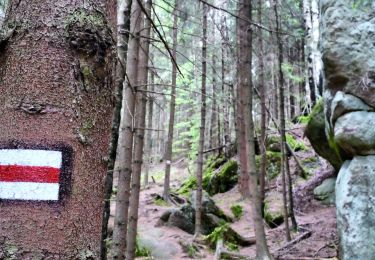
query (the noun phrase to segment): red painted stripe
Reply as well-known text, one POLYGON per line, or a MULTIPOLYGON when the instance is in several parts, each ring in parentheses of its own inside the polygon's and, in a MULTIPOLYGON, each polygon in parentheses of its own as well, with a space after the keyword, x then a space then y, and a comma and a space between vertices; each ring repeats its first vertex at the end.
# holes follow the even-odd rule
POLYGON ((33 166, 6 165, 0 165, 0 181, 7 182, 30 182, 53 183, 58 183, 59 181, 60 169, 51 167, 33 166))

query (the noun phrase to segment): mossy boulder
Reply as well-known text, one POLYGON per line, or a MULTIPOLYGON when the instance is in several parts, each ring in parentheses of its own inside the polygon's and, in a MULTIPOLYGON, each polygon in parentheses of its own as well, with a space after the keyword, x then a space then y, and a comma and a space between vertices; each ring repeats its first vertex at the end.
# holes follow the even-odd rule
MULTIPOLYGON (((233 160, 228 160, 223 157, 216 157, 218 158, 210 159, 207 161, 205 169, 203 173, 203 179, 202 181, 203 189, 208 192, 209 195, 213 195, 219 193, 225 192, 233 188, 237 184, 238 180, 238 163, 233 160)), ((197 182, 195 176, 191 176, 183 182, 180 187, 177 191, 178 194, 183 194, 187 195, 193 190, 197 188, 197 182)))
POLYGON ((336 178, 329 178, 325 180, 324 180, 321 185, 317 186, 314 190, 314 198, 318 200, 322 201, 323 204, 330 205, 334 205, 335 203, 335 188, 336 178))
MULTIPOLYGON (((267 179, 270 180, 274 179, 280 173, 281 167, 281 160, 282 156, 281 152, 279 152, 267 151, 266 154, 267 157, 266 174, 267 179)), ((261 155, 257 155, 256 158, 256 165, 258 170, 260 169, 261 155)))
POLYGON ((326 122, 324 112, 324 103, 321 98, 316 104, 313 109, 310 115, 310 119, 307 125, 305 130, 305 134, 314 149, 319 155, 327 160, 335 169, 337 171, 339 170, 343 162, 342 156, 342 152, 335 142, 332 134, 326 135, 326 122))

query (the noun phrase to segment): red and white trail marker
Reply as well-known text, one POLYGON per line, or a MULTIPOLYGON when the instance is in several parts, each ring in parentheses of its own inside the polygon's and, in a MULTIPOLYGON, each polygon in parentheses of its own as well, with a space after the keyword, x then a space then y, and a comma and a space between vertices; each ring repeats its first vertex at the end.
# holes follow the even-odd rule
POLYGON ((15 200, 53 201, 57 201, 59 198, 59 182, 62 164, 62 151, 42 150, 18 149, 0 149, 0 199, 15 200))

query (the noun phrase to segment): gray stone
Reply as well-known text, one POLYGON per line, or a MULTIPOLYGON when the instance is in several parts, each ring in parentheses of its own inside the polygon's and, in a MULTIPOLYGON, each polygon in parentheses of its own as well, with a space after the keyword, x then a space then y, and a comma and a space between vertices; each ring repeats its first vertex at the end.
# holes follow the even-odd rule
POLYGON ((374 50, 375 32, 375 11, 371 0, 361 1, 335 0, 326 0, 321 2, 323 14, 322 15, 322 36, 323 58, 325 70, 326 87, 334 92, 340 90, 346 93, 354 95, 360 98, 366 103, 372 107, 375 103, 375 54, 374 50))
POLYGON ((317 186, 314 190, 314 198, 318 200, 322 201, 323 204, 332 205, 335 203, 335 188, 336 178, 327 178, 329 179, 324 180, 321 185, 317 186))
POLYGON ((350 94, 346 94, 342 91, 338 91, 334 97, 331 104, 331 118, 330 122, 333 127, 335 125, 334 124, 337 118, 338 118, 344 114, 349 112, 360 111, 374 111, 374 108, 371 107, 366 104, 359 98, 355 96, 350 94))
POLYGON ((342 167, 339 173, 336 184, 336 194, 337 222, 340 239, 340 259, 345 260, 375 260, 375 180, 375 156, 356 156, 350 161, 346 161, 342 167))
POLYGON ((337 119, 335 124, 334 131, 335 142, 347 153, 351 155, 364 155, 375 154, 375 112, 358 111, 345 114, 337 119))

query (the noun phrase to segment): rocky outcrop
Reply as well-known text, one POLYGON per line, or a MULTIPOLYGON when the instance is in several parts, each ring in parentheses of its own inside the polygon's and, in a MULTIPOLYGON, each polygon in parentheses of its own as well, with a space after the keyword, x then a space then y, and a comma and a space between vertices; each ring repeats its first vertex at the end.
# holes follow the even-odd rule
POLYGON ((350 161, 346 161, 339 173, 336 185, 336 194, 337 222, 339 228, 341 259, 346 260, 352 259, 365 260, 371 260, 375 259, 375 231, 374 227, 375 219, 375 213, 374 209, 375 201, 375 156, 356 156, 350 161))
POLYGON ((323 58, 325 69, 324 111, 325 115, 325 132, 330 144, 344 151, 347 160, 341 167, 336 184, 336 195, 337 223, 340 239, 340 259, 346 260, 353 259, 363 260, 375 259, 375 232, 373 227, 375 222, 375 195, 375 54, 374 50, 375 34, 375 1, 323 0, 322 5, 322 36, 323 58))

